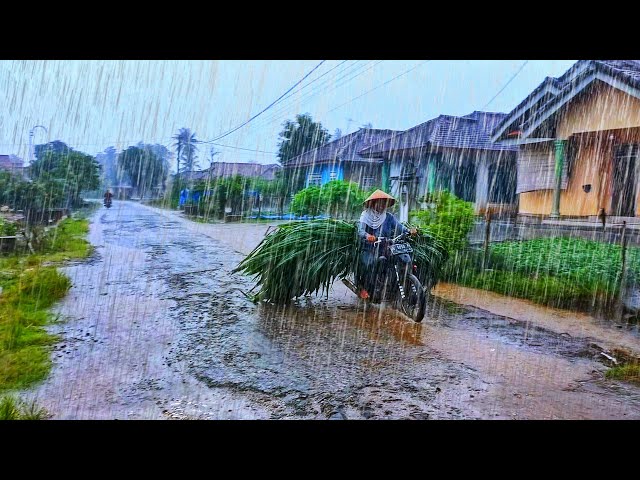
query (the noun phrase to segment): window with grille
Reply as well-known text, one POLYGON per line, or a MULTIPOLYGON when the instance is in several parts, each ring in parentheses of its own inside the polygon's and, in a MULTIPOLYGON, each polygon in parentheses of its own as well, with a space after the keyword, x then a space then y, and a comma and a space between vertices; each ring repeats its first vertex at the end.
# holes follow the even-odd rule
POLYGON ((313 185, 320 186, 321 184, 321 174, 310 174, 308 175, 307 184, 309 186, 313 185))
POLYGON ((338 173, 335 171, 331 171, 329 177, 329 181, 336 180, 338 179, 338 173))

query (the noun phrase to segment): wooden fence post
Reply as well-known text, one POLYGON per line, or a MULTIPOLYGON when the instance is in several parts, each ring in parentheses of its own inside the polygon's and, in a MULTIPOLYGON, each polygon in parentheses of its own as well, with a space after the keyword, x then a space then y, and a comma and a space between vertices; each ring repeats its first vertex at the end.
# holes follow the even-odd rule
POLYGON ((623 221, 622 226, 621 238, 620 242, 621 246, 621 269, 619 286, 618 299, 618 317, 621 317, 624 311, 623 304, 624 306, 624 298, 626 287, 626 251, 627 247, 626 228, 626 221, 623 221))
POLYGON ((488 260, 491 230, 491 219, 492 217, 491 212, 488 208, 485 215, 485 228, 484 249, 482 267, 483 272, 486 269, 488 260))

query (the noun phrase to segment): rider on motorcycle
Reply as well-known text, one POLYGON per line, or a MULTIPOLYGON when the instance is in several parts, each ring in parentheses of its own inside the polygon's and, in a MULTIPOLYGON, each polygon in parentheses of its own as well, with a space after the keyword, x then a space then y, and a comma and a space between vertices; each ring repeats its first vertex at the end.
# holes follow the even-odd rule
POLYGON ((384 252, 380 251, 380 244, 375 244, 379 237, 393 238, 403 233, 417 234, 415 229, 410 230, 397 221, 393 214, 386 211, 388 207, 392 206, 396 201, 393 197, 378 189, 366 199, 364 203, 365 209, 361 215, 358 226, 358 234, 362 242, 362 249, 357 277, 358 283, 361 288, 359 296, 367 299, 374 288, 376 276, 384 271, 384 252))
POLYGON ((110 190, 108 188, 104 195, 104 204, 106 205, 111 203, 113 195, 110 190))

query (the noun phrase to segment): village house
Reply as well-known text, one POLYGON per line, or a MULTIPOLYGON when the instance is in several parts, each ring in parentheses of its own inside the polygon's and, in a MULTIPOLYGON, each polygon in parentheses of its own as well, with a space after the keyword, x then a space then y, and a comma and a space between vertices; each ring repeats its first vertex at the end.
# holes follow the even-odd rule
POLYGON ((240 163, 242 162, 213 162, 209 168, 199 171, 195 171, 189 176, 184 176, 194 181, 211 181, 218 178, 228 178, 238 175, 249 178, 261 178, 267 180, 274 180, 276 177, 276 173, 283 168, 278 164, 240 163))
POLYGON ((441 190, 447 190, 459 197, 474 204, 477 213, 484 213, 487 208, 505 212, 516 212, 516 146, 491 142, 490 134, 507 114, 476 111, 461 117, 441 115, 406 131, 397 133, 378 143, 358 151, 361 156, 377 160, 382 167, 383 188, 399 199, 400 221, 407 221, 410 209, 419 208, 429 193, 441 190))
POLYGON ((400 131, 362 128, 357 131, 327 143, 313 150, 308 151, 291 159, 283 167, 296 175, 292 176, 302 179, 298 188, 303 188, 313 185, 321 186, 333 180, 343 180, 357 183, 361 188, 367 190, 381 185, 382 160, 362 156, 359 152, 363 149, 380 142, 400 131))
POLYGON ((492 134, 492 141, 517 145, 517 189, 520 215, 556 218, 563 217, 596 217, 602 208, 607 215, 619 217, 640 217, 640 162, 637 157, 640 141, 640 60, 580 60, 559 78, 548 77, 515 108, 499 122, 492 134))
POLYGON ((0 155, 0 170, 8 171, 14 174, 24 176, 26 167, 24 167, 24 161, 20 158, 14 155, 0 155))

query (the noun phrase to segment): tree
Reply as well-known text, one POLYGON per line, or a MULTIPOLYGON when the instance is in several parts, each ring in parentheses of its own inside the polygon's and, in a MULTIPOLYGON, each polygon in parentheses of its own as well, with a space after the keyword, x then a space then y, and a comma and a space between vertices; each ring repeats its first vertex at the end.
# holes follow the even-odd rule
POLYGON ((44 144, 36 145, 34 148, 35 155, 37 159, 42 158, 45 154, 49 153, 53 153, 62 154, 70 152, 73 149, 65 143, 59 140, 57 140, 44 144))
POLYGON ((298 114, 293 122, 288 120, 283 125, 283 129, 279 136, 278 151, 279 162, 284 165, 291 159, 307 151, 314 149, 327 143, 332 137, 320 122, 314 122, 312 118, 309 114, 298 114))
POLYGON ((357 183, 338 180, 334 180, 325 184, 320 187, 312 185, 298 192, 294 197, 291 207, 292 212, 298 215, 310 215, 315 216, 321 213, 327 214, 334 218, 353 218, 357 216, 362 209, 362 204, 369 193, 360 189, 357 183))
POLYGON ((138 194, 142 197, 149 192, 162 183, 166 177, 168 172, 168 165, 159 157, 148 148, 141 148, 137 146, 132 146, 118 155, 118 168, 129 176, 132 186, 138 190, 138 194))
POLYGON ((139 142, 137 147, 143 149, 148 150, 161 160, 163 167, 162 188, 163 192, 166 186, 166 181, 170 168, 170 162, 172 154, 166 146, 159 144, 144 144, 143 142, 139 142))
POLYGON ((240 175, 235 175, 231 177, 223 177, 215 179, 213 183, 207 187, 212 188, 213 192, 207 212, 211 212, 221 218, 224 216, 224 211, 227 206, 236 212, 242 211, 242 208, 247 187, 250 180, 240 175))
POLYGON ((256 191, 261 196, 258 205, 260 210, 264 204, 265 205, 273 206, 274 204, 277 205, 278 213, 282 216, 284 208, 284 203, 288 196, 289 188, 286 182, 286 179, 281 169, 275 173, 275 178, 272 180, 267 180, 263 178, 253 178, 250 186, 252 190, 256 191))
POLYGON ((291 204, 291 211, 297 215, 306 215, 317 216, 323 209, 321 194, 322 192, 320 187, 312 185, 300 191, 295 195, 291 204))
POLYGON ((354 216, 362 210, 362 205, 367 196, 366 192, 360 189, 358 183, 339 180, 332 180, 321 187, 321 202, 323 211, 335 218, 350 218, 354 216))
POLYGON ((34 148, 36 159, 29 168, 31 174, 36 177, 40 176, 44 172, 48 172, 53 170, 58 167, 58 163, 62 157, 69 154, 73 149, 63 142, 58 140, 44 144, 36 145, 34 148))
POLYGON ((333 135, 333 140, 336 140, 342 137, 342 132, 340 128, 336 128, 336 129, 333 135))
POLYGON ((118 183, 117 172, 117 151, 112 145, 104 150, 104 152, 96 155, 96 161, 101 165, 102 171, 101 179, 103 189, 109 187, 118 183))
POLYGON ((178 174, 183 173, 191 173, 197 165, 196 161, 197 143, 196 134, 187 128, 181 128, 178 133, 173 137, 176 141, 175 145, 177 150, 177 170, 178 174), (183 166, 181 169, 180 164, 182 160, 183 166))
POLYGON ((30 168, 35 185, 31 189, 35 192, 41 192, 34 196, 38 207, 69 207, 79 205, 81 198, 81 192, 96 189, 100 186, 100 166, 93 156, 73 150, 61 141, 56 141, 45 145, 39 145, 35 147, 36 159, 30 168), (40 201, 40 195, 44 191, 45 201, 40 201))

